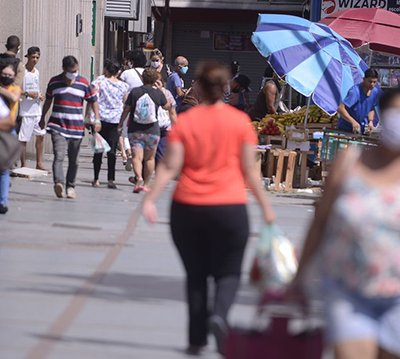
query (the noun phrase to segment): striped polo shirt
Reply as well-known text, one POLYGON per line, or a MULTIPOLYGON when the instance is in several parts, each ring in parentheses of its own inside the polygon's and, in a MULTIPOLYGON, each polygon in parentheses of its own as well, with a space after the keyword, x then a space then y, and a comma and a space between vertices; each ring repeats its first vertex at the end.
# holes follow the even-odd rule
POLYGON ((54 101, 51 115, 47 127, 49 131, 54 131, 58 132, 63 136, 67 138, 74 138, 79 139, 83 137, 85 128, 84 126, 83 105, 84 100, 91 102, 97 101, 97 98, 93 88, 85 78, 78 76, 74 83, 67 85, 64 80, 63 74, 53 77, 49 82, 46 94, 46 98, 54 101))

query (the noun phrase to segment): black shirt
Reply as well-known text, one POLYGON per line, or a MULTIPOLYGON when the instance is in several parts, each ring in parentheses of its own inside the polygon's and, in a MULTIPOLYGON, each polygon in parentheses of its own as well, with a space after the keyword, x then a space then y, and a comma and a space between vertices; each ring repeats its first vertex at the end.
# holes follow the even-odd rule
POLYGON ((138 132, 150 134, 160 135, 160 130, 158 121, 150 124, 140 124, 134 121, 134 115, 137 101, 140 97, 146 93, 148 93, 151 98, 154 102, 156 106, 156 114, 159 107, 163 107, 167 104, 167 100, 165 96, 162 91, 153 87, 148 85, 145 85, 138 88, 134 88, 130 93, 126 101, 126 105, 131 106, 130 116, 128 124, 128 133, 138 132))

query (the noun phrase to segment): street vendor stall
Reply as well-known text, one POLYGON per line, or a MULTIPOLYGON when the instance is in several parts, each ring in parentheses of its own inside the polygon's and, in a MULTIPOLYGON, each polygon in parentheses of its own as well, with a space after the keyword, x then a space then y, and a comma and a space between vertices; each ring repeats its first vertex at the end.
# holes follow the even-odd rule
MULTIPOLYGON (((318 123, 318 129, 325 127, 330 128, 335 121, 335 115, 338 108, 352 86, 361 82, 367 66, 354 50, 349 42, 325 25, 313 23, 303 18, 285 15, 260 15, 256 31, 253 35, 252 40, 257 49, 267 60, 276 74, 287 82, 290 86, 303 95, 309 98, 308 105, 299 111, 286 114, 268 116, 259 122, 254 124, 259 134, 261 142, 271 143, 275 136, 284 137, 287 141, 282 140, 282 150, 297 151, 300 167, 301 187, 305 187, 307 163, 310 147, 310 137, 313 131, 306 131, 310 124, 318 123), (310 106, 311 100, 317 106, 310 106)), ((282 153, 275 151, 278 165, 273 164, 272 168, 280 169, 279 163, 282 163, 282 153)), ((275 177, 276 181, 284 177, 278 171, 275 177)), ((282 188, 278 182, 274 189, 282 188)), ((288 158, 288 168, 292 167, 288 158)))

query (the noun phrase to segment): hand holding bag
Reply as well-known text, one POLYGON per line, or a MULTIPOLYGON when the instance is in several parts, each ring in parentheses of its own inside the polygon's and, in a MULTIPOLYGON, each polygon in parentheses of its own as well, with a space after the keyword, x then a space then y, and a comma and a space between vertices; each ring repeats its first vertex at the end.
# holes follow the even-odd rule
POLYGON ((21 151, 20 143, 16 137, 9 133, 0 130, 0 171, 7 170, 5 169, 10 169, 20 156, 20 149, 21 151))
POLYGON ((105 139, 98 133, 97 132, 93 134, 91 142, 92 151, 96 154, 96 153, 100 153, 109 152, 111 149, 109 145, 105 139))

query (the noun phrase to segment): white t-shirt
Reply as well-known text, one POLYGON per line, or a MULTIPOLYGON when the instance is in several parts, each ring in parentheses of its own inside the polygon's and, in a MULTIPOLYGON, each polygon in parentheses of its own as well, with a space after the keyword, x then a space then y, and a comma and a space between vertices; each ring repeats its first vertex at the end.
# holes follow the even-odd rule
POLYGON ((8 107, 5 103, 1 97, 0 98, 0 120, 4 119, 6 117, 10 114, 10 111, 8 107))
MULTIPOLYGON (((22 99, 20 103, 20 116, 41 116, 42 112, 41 106, 39 98, 35 99, 22 95, 22 99)), ((22 89, 23 93, 26 92, 35 92, 40 93, 39 71, 36 68, 33 73, 25 69, 25 72, 22 89)))
POLYGON ((121 74, 120 79, 127 83, 129 86, 129 93, 132 89, 137 88, 143 86, 143 83, 140 77, 137 72, 141 75, 143 74, 144 70, 144 68, 134 68, 136 69, 132 69, 126 70, 121 74))

